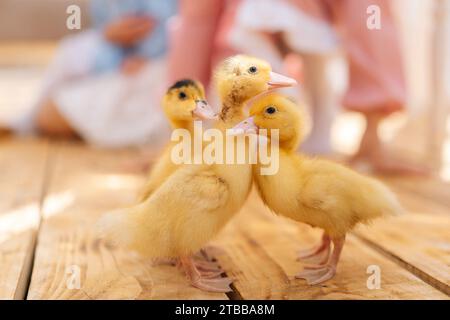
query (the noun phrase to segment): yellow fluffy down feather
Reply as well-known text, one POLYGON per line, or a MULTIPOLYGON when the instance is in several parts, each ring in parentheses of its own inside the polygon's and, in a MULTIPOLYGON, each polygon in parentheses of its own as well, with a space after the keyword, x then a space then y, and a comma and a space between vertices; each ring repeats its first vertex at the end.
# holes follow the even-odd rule
MULTIPOLYGON (((218 233, 243 205, 251 189, 252 181, 252 169, 250 164, 222 164, 207 165, 182 165, 174 172, 141 203, 130 208, 109 213, 100 220, 99 227, 104 238, 137 251, 146 256, 155 257, 177 257, 191 255, 197 251, 218 233)), ((222 104, 222 108, 217 127, 223 130, 231 127, 244 118, 243 110, 247 101, 257 95, 266 91, 273 85, 286 86, 295 83, 288 78, 283 77, 272 72, 269 64, 261 60, 246 56, 236 56, 223 62, 214 73, 222 104)))
POLYGON ((258 166, 255 166, 255 179, 263 201, 275 212, 301 222, 324 229, 329 236, 334 237, 343 236, 359 222, 366 223, 375 218, 385 215, 393 215, 401 213, 402 209, 394 194, 384 185, 376 180, 357 173, 341 165, 325 160, 309 159, 290 152, 280 151, 280 168, 277 174, 270 176, 263 176, 257 173, 258 166))
MULTIPOLYGON (((206 99, 203 85, 197 81, 189 79, 184 79, 174 83, 167 91, 162 100, 162 106, 165 114, 173 129, 186 129, 193 135, 193 124, 197 117, 194 112, 197 101, 206 99)), ((170 141, 162 153, 149 172, 146 183, 139 197, 139 201, 143 201, 149 197, 179 166, 171 160, 171 153, 173 148, 177 143, 170 141)))
MULTIPOLYGON (((239 186, 225 183, 220 170, 214 171, 211 166, 195 165, 188 165, 178 170, 157 189, 148 199, 136 206, 111 212, 102 217, 99 222, 100 234, 116 244, 123 245, 146 256, 153 257, 177 257, 190 254, 197 251, 219 231, 238 208, 235 204, 241 202, 240 195, 229 190, 239 186)), ((246 194, 243 189, 237 191, 241 194, 246 194)))
POLYGON ((279 171, 273 175, 260 175, 261 164, 254 165, 254 177, 261 196, 265 203, 276 213, 310 225, 324 229, 327 234, 332 237, 343 236, 359 222, 366 223, 375 218, 385 215, 395 215, 403 211, 395 195, 382 183, 374 179, 358 173, 342 165, 330 161, 318 159, 312 159, 296 153, 299 144, 303 137, 304 126, 303 122, 305 118, 295 103, 289 99, 279 94, 272 94, 263 98, 252 106, 250 113, 256 126, 260 129, 279 129, 279 171), (268 107, 276 108, 273 110, 266 111, 268 107))

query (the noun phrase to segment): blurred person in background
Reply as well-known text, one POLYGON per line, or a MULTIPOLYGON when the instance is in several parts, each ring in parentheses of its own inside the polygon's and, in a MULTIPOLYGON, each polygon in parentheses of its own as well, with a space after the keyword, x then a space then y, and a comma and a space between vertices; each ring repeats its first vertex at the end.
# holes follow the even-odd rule
POLYGON ((166 22, 176 11, 177 0, 92 0, 90 4, 92 28, 62 40, 46 75, 41 93, 31 113, 13 127, 20 132, 35 131, 57 137, 80 137, 89 143, 107 147, 116 147, 145 144, 151 141, 155 145, 163 142, 164 133, 169 131, 159 102, 166 85, 166 68, 164 58, 167 44, 166 22))
POLYGON ((341 48, 348 62, 349 84, 341 103, 347 110, 360 112, 366 118, 366 127, 358 151, 350 161, 355 164, 363 163, 369 165, 371 170, 384 173, 395 173, 418 174, 425 173, 424 169, 397 158, 381 141, 378 131, 381 121, 394 112, 404 110, 406 99, 405 83, 398 37, 390 6, 390 0, 344 0, 340 1, 324 0, 180 0, 179 13, 170 25, 169 80, 184 77, 194 77, 208 84, 213 66, 224 57, 239 52, 255 55, 268 60, 275 70, 285 68, 284 72, 300 77, 299 73, 304 73, 306 84, 311 97, 313 124, 312 132, 305 146, 314 153, 326 153, 330 151, 330 127, 338 104, 326 74, 328 61, 341 48), (381 29, 370 30, 367 26, 367 8, 371 5, 378 5, 381 13, 381 29), (301 54, 303 61, 303 70, 295 54, 301 54))

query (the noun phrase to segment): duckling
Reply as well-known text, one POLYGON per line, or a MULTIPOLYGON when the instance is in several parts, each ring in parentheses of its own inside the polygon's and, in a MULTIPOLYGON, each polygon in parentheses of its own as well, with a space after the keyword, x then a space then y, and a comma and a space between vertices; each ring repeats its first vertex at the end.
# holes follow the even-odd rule
POLYGON ((254 57, 243 55, 236 55, 224 60, 216 69, 214 74, 217 90, 222 102, 222 106, 220 116, 220 120, 217 124, 218 128, 223 129, 230 128, 239 122, 245 117, 244 110, 245 104, 250 100, 265 92, 280 88, 293 86, 297 84, 296 80, 271 71, 271 65, 260 59, 254 57))
MULTIPOLYGON (((230 291, 229 285, 232 281, 225 277, 206 275, 202 273, 193 255, 217 234, 243 205, 250 191, 252 180, 251 164, 218 164, 206 164, 182 165, 173 173, 144 201, 130 208, 110 213, 103 217, 99 224, 103 230, 104 237, 126 246, 148 257, 167 258, 177 258, 180 265, 192 285, 205 291, 225 292, 230 291)), ((272 87, 292 85, 295 81, 277 74, 271 73, 271 68, 266 62, 250 57, 239 56, 228 59, 216 69, 216 80, 223 105, 217 127, 222 128, 230 127, 244 118, 243 109, 246 101, 272 87)))
POLYGON ((299 255, 300 259, 319 262, 306 268, 295 277, 306 279, 309 285, 314 285, 329 280, 334 276, 347 233, 358 223, 367 223, 375 218, 387 215, 396 215, 403 211, 394 194, 384 185, 375 179, 361 175, 341 165, 326 160, 310 159, 295 152, 303 137, 304 117, 294 102, 279 94, 269 94, 255 103, 250 110, 250 117, 233 128, 231 134, 250 133, 261 133, 261 129, 268 129, 266 144, 278 143, 279 159, 279 169, 274 175, 262 175, 260 170, 263 166, 259 160, 253 167, 253 176, 263 202, 275 213, 324 230, 320 245, 299 255), (278 129, 279 138, 276 140, 276 132, 271 129, 278 129), (334 248, 331 253, 331 242, 334 248))
MULTIPOLYGON (((193 136, 194 126, 194 120, 198 119, 202 120, 211 119, 217 119, 217 115, 205 100, 205 91, 203 86, 200 82, 189 79, 184 79, 176 82, 170 87, 164 96, 162 103, 163 109, 171 125, 173 130, 178 129, 183 129, 188 130, 193 136)), ((149 197, 160 184, 180 166, 171 161, 171 155, 172 149, 175 145, 175 142, 170 142, 157 161, 150 172, 146 183, 138 201, 142 201, 149 197)))

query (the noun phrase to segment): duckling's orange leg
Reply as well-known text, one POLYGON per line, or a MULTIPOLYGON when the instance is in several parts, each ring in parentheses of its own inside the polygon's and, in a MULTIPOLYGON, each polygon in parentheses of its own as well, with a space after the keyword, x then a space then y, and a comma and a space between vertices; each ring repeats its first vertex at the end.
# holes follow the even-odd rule
POLYGON ((318 246, 305 250, 298 251, 297 261, 308 262, 313 263, 317 265, 322 265, 328 262, 331 250, 330 245, 331 247, 331 239, 324 231, 321 242, 318 246))
POLYGON ((201 249, 198 253, 193 256, 193 262, 196 267, 200 273, 202 277, 211 279, 212 278, 221 278, 223 271, 219 264, 216 262, 211 260, 211 259, 208 254, 208 253, 205 249, 201 249))
POLYGON ((221 273, 222 275, 223 271, 219 265, 218 263, 204 259, 201 260, 193 258, 193 263, 199 272, 202 277, 210 279, 213 278, 221 278, 221 273))
POLYGON ((211 261, 205 261, 194 259, 193 260, 193 261, 196 267, 201 271, 206 271, 208 272, 217 271, 217 272, 222 270, 220 266, 215 262, 211 261))
MULTIPOLYGON (((219 265, 215 262, 206 260, 202 260, 198 259, 193 259, 193 262, 202 277, 210 279, 211 278, 220 278, 223 271, 219 265)), ((173 266, 180 265, 179 258, 154 258, 152 262, 154 266, 158 266, 165 265, 173 266)))
POLYGON ((334 277, 340 257, 345 241, 345 234, 344 236, 332 239, 334 247, 329 262, 325 265, 321 267, 314 270, 305 270, 296 275, 296 279, 297 278, 305 279, 309 285, 315 285, 326 281, 334 277))
POLYGON ((215 277, 211 279, 212 275, 203 275, 198 269, 193 259, 189 256, 180 258, 180 265, 184 270, 188 279, 192 286, 196 287, 202 290, 214 292, 223 292, 223 293, 231 291, 230 285, 232 282, 232 280, 226 277, 215 277))

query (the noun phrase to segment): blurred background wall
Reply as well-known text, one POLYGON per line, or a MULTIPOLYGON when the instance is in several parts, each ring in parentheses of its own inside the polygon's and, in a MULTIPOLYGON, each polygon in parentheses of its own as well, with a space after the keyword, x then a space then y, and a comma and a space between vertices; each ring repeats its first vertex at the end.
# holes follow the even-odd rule
POLYGON ((81 7, 82 28, 89 26, 89 19, 87 7, 90 0, 0 0, 0 41, 5 40, 43 40, 56 39, 71 32, 75 32, 65 28, 67 16, 66 9, 69 5, 75 4, 81 7))

